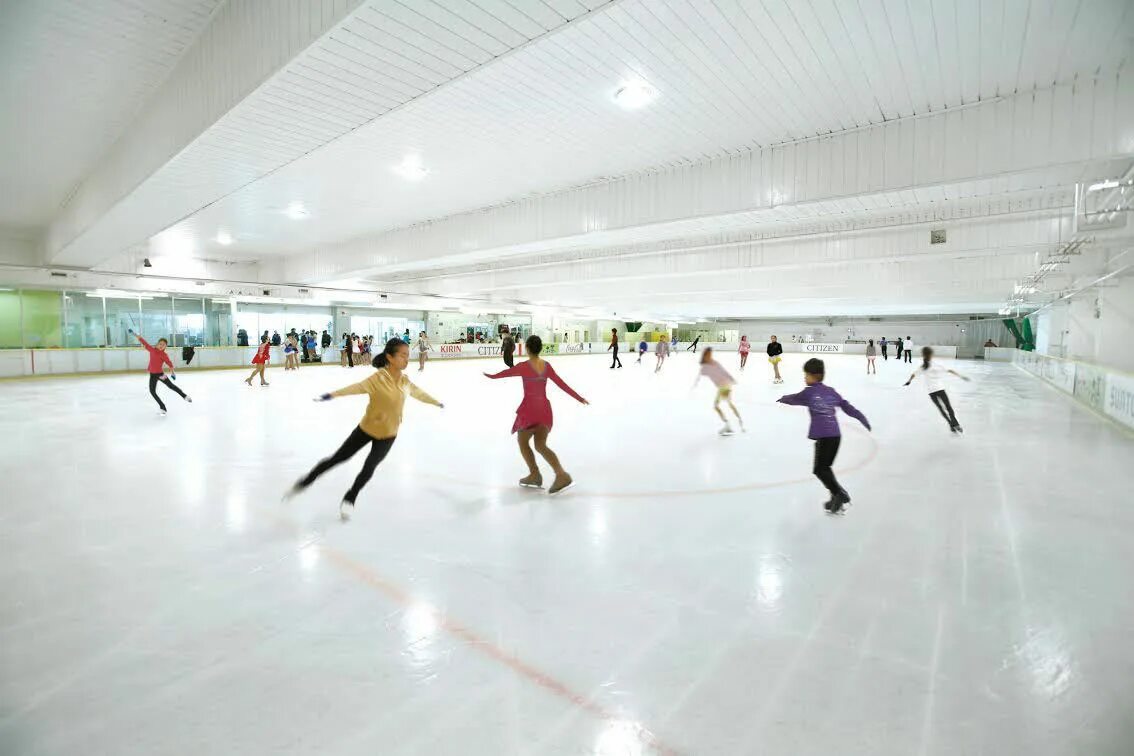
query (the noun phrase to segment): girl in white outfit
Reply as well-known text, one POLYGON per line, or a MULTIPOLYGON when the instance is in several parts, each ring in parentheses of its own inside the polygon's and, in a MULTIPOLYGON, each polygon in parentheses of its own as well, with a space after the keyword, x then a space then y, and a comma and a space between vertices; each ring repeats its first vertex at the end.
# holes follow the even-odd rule
POLYGON ((944 368, 932 362, 933 352, 929 346, 921 348, 923 363, 917 368, 904 385, 908 386, 916 378, 920 376, 923 378, 930 398, 950 426, 951 431, 955 434, 963 433, 944 388, 943 382, 946 374, 952 374, 967 381, 971 380, 953 370, 944 368))
POLYGON ((655 350, 657 359, 655 373, 659 372, 670 350, 670 344, 668 340, 663 338, 657 342, 655 350))
POLYGON ((876 367, 875 363, 877 354, 877 350, 873 339, 871 339, 866 347, 867 369, 867 374, 876 374, 876 367))
POLYGON ((423 371, 430 345, 425 331, 420 331, 417 343, 417 347, 419 354, 419 372, 423 371))

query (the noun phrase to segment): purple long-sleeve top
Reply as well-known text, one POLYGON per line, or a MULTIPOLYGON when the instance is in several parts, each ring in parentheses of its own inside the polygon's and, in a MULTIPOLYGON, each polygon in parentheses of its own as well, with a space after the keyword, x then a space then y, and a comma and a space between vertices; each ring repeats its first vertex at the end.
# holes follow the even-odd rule
POLYGON ((869 430, 871 426, 866 417, 832 388, 822 383, 815 383, 796 394, 785 395, 777 401, 791 405, 806 406, 809 410, 811 419, 808 438, 813 440, 841 435, 836 415, 836 408, 842 408, 845 413, 859 421, 869 430))

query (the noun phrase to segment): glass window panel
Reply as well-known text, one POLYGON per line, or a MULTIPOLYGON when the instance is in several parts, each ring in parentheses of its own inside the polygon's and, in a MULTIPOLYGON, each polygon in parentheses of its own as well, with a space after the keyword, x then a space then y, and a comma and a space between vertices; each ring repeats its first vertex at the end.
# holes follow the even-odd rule
POLYGON ((129 330, 139 331, 141 323, 139 315, 139 304, 137 298, 123 298, 114 297, 105 299, 107 327, 107 345, 114 347, 134 347, 138 342, 130 335, 129 330))
POLYGON ((165 296, 141 299, 141 334, 151 343, 155 343, 159 338, 171 339, 172 326, 171 307, 171 299, 165 296))
POLYGON ((24 335, 24 343, 27 348, 58 348, 63 346, 63 323, 62 292, 51 291, 22 290, 20 294, 23 311, 24 335))
POLYGON ((21 325, 20 293, 14 290, 0 291, 0 348, 7 349, 23 347, 23 341, 21 325))
MULTIPOLYGON (((236 344, 236 334, 237 326, 233 325, 231 302, 227 300, 206 300, 206 344, 220 346, 231 346, 236 344)), ((245 333, 250 337, 255 333, 250 334, 245 326, 245 333)))
POLYGON ((102 297, 87 296, 84 292, 66 291, 62 294, 65 313, 64 343, 67 348, 80 348, 103 347, 107 341, 105 328, 102 297))
POLYGON ((174 338, 172 345, 176 347, 191 346, 203 346, 205 342, 205 317, 202 307, 202 298, 177 298, 173 300, 174 323, 173 334, 174 338))

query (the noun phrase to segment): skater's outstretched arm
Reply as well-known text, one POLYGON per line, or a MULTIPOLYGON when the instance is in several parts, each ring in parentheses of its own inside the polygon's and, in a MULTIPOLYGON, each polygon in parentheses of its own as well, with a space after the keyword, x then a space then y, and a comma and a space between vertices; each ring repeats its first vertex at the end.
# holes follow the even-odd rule
POLYGON ((408 387, 410 396, 421 402, 434 405, 443 408, 443 404, 434 398, 426 392, 418 387, 412 382, 407 380, 406 382, 408 387))
POLYGON ((522 375, 522 372, 523 364, 508 368, 495 374, 488 373, 486 372, 482 374, 491 379, 495 379, 518 376, 518 375, 522 375))
POLYGON ((324 401, 334 398, 352 395, 370 394, 370 383, 377 380, 377 374, 363 381, 340 389, 332 392, 323 394, 320 399, 324 401))
POLYGON ((561 379, 552 367, 550 363, 547 363, 547 377, 553 382, 563 391, 584 405, 588 405, 590 403, 580 395, 561 379))
POLYGON ((912 374, 911 374, 910 378, 907 380, 903 386, 908 386, 916 377, 916 372, 912 374))
POLYGON ((947 372, 964 380, 967 382, 971 380, 967 377, 951 369, 950 368, 947 372))
POLYGON ((839 405, 847 415, 856 419, 865 426, 867 430, 872 430, 872 427, 866 417, 856 408, 846 400, 840 397, 839 405))
POLYGON ((777 400, 778 403, 782 403, 790 405, 807 405, 808 403, 806 396, 807 391, 806 390, 793 394, 784 395, 777 400))

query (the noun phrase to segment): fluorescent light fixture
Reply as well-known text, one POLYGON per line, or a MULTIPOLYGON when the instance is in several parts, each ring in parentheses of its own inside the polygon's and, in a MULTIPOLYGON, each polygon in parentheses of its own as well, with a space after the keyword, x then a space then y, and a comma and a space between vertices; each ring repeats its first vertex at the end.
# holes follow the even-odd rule
POLYGON ((656 89, 642 80, 635 79, 623 82, 613 95, 614 101, 623 108, 629 110, 637 109, 644 106, 656 98, 658 93, 656 89))
POLYGON ((411 181, 417 181, 422 179, 430 172, 422 163, 420 155, 411 154, 406 156, 400 164, 392 167, 393 171, 404 178, 411 181))
POLYGON ((93 291, 84 293, 87 297, 96 298, 121 299, 144 299, 148 300, 156 298, 166 297, 166 293, 146 292, 133 292, 121 290, 97 289, 93 291))
POLYGON ((234 240, 231 234, 226 231, 222 230, 217 233, 216 238, 217 243, 223 246, 228 246, 232 244, 234 240))
POLYGON ((302 202, 294 201, 288 205, 285 214, 290 218, 294 220, 299 220, 308 217, 310 213, 303 204, 302 202))
POLYGON ((1116 188, 1120 185, 1120 182, 1116 180, 1107 180, 1105 181, 1093 184, 1088 187, 1088 191, 1091 192, 1116 188))

